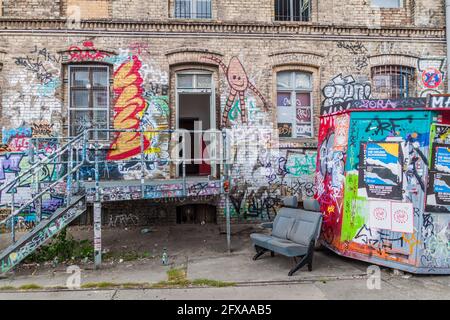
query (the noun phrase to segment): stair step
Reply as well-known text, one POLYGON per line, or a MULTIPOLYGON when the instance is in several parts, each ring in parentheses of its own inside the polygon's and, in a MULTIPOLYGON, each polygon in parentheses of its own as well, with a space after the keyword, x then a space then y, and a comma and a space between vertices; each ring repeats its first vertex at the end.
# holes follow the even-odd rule
POLYGON ((0 254, 0 273, 4 273, 7 272, 19 263, 43 244, 55 235, 71 222, 86 211, 86 202, 85 195, 73 197, 70 204, 66 207, 57 209, 49 218, 43 220, 32 230, 6 249, 0 254))

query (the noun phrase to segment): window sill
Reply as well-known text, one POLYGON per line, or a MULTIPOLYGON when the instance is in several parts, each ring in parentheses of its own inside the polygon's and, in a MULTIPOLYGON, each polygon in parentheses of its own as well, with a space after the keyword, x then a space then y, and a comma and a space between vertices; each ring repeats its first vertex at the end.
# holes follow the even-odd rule
POLYGON ((308 25, 312 24, 312 22, 311 20, 305 21, 286 21, 276 20, 272 20, 272 23, 276 25, 308 25))
POLYGON ((185 22, 187 23, 192 22, 190 23, 197 22, 217 22, 217 20, 213 18, 182 18, 170 17, 169 19, 170 21, 179 22, 185 22))

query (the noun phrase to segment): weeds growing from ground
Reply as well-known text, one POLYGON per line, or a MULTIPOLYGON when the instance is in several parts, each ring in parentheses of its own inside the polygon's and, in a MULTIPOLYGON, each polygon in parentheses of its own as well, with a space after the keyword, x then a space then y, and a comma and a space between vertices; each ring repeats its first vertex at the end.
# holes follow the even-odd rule
POLYGON ((42 246, 25 259, 25 263, 30 263, 35 262, 40 263, 50 261, 64 262, 65 261, 79 261, 85 259, 92 259, 94 252, 94 248, 89 240, 74 240, 72 235, 67 235, 67 230, 65 227, 51 242, 50 244, 42 246))

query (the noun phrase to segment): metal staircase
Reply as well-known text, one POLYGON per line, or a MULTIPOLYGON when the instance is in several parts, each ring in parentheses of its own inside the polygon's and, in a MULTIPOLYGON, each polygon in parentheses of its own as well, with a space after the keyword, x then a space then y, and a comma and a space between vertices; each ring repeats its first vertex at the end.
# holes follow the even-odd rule
POLYGON ((86 211, 86 197, 76 177, 79 168, 85 163, 86 147, 86 133, 78 136, 70 139, 61 147, 53 152, 48 156, 38 161, 34 162, 34 142, 30 143, 29 158, 30 168, 18 175, 12 181, 0 186, 0 193, 7 193, 11 194, 10 209, 10 214, 0 222, 0 226, 6 227, 11 233, 11 244, 0 253, 0 273, 4 273, 9 271, 74 220, 86 211), (52 196, 59 185, 64 191, 64 200, 61 206, 49 216, 43 215, 41 209, 43 200, 52 196), (32 209, 36 212, 36 224, 16 241, 16 227, 20 220, 20 214, 32 209), (15 192, 20 186, 30 183, 32 191, 29 199, 15 202, 15 192), (48 166, 53 166, 58 176, 45 182, 39 181, 41 172, 48 170, 48 166))
MULTIPOLYGON (((101 143, 92 139, 96 135, 94 131, 105 131, 116 134, 127 133, 134 133, 140 137, 140 151, 134 159, 124 160, 140 164, 141 171, 140 186, 142 198, 146 198, 144 193, 147 182, 145 178, 145 165, 149 162, 155 165, 160 159, 147 160, 145 157, 144 134, 168 134, 171 138, 171 143, 179 143, 180 134, 171 130, 142 130, 88 129, 76 137, 70 138, 50 138, 57 140, 56 146, 62 146, 36 162, 35 158, 40 149, 39 138, 32 138, 28 152, 30 167, 16 176, 12 180, 0 186, 0 194, 6 194, 10 196, 10 200, 7 204, 11 211, 6 217, 2 216, 0 222, 0 229, 10 233, 10 244, 0 254, 0 274, 7 272, 16 266, 28 256, 87 210, 88 195, 89 187, 93 182, 84 181, 81 174, 82 168, 90 167, 94 173, 95 191, 94 203, 94 226, 96 222, 96 203, 100 205, 100 164, 106 165, 117 160, 100 159, 99 147, 101 143), (16 228, 20 226, 24 213, 33 211, 37 222, 24 234, 16 240, 16 228), (50 214, 44 214, 42 208, 44 202, 56 195, 63 200, 58 209, 50 214), (31 194, 27 188, 26 198, 14 199, 18 189, 23 185, 31 186, 31 194), (56 171, 56 176, 42 181, 43 172, 56 171)), ((182 196, 186 196, 187 183, 186 176, 186 162, 200 160, 218 161, 213 157, 209 159, 172 159, 168 160, 179 166, 183 189, 182 196)), ((219 132, 219 136, 224 139, 221 145, 226 151, 226 132, 219 132)), ((101 251, 95 250, 96 265, 101 262, 101 251), (100 254, 100 260, 96 259, 100 254)), ((225 193, 223 186, 224 179, 228 174, 221 175, 220 193, 225 193)), ((190 135, 190 131, 185 130, 181 134, 183 140, 190 135)), ((230 168, 221 162, 220 172, 229 172, 222 168, 230 168)), ((0 233, 0 241, 5 241, 5 234, 0 233)), ((227 215, 227 230, 229 231, 229 219, 227 215)), ((227 241, 230 242, 228 233, 227 241)))

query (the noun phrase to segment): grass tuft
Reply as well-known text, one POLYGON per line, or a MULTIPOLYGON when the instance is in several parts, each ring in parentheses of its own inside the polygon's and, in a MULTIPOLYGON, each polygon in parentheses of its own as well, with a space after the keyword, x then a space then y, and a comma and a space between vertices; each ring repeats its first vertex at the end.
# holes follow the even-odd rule
POLYGON ((39 285, 35 284, 25 284, 21 286, 20 285, 19 290, 38 290, 43 289, 43 287, 39 285))
POLYGON ((216 287, 226 287, 235 286, 235 283, 233 282, 226 282, 217 280, 203 279, 196 279, 192 281, 192 284, 197 286, 216 287))
POLYGON ((185 280, 187 276, 186 271, 185 269, 176 269, 174 268, 167 271, 168 279, 169 282, 181 282, 185 280))
POLYGON ((119 284, 108 282, 97 282, 99 283, 93 282, 89 282, 91 283, 86 283, 81 285, 81 288, 87 289, 100 288, 107 288, 118 287, 121 285, 119 284))
POLYGON ((15 290, 17 289, 13 286, 2 286, 1 288, 0 286, 0 291, 15 290))

